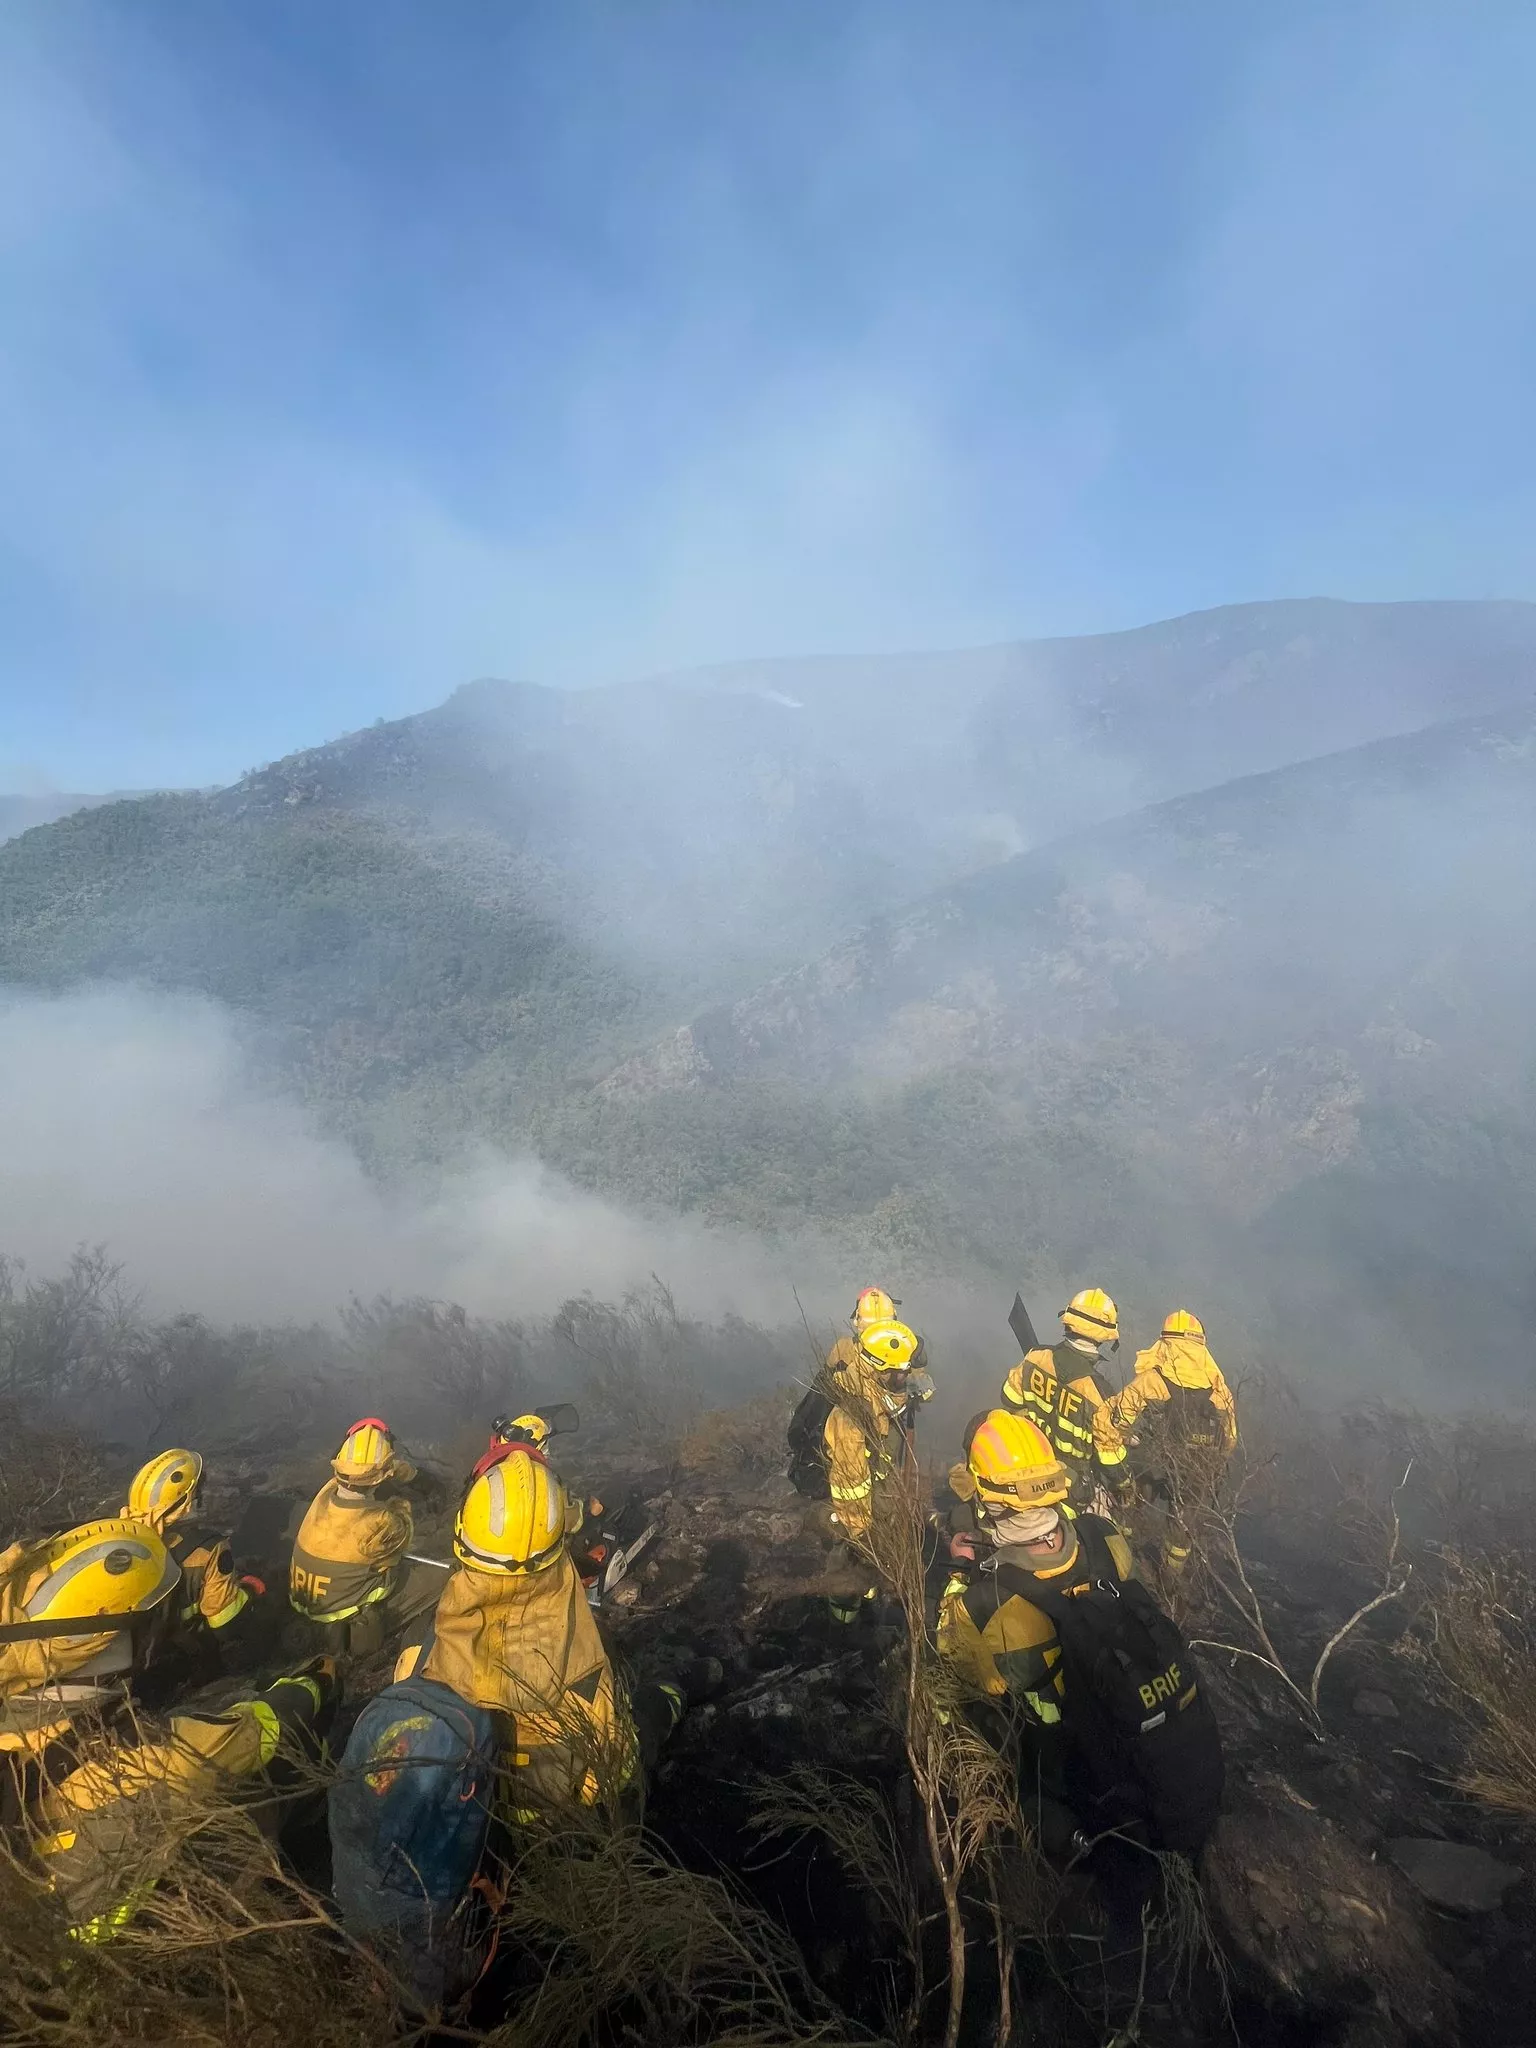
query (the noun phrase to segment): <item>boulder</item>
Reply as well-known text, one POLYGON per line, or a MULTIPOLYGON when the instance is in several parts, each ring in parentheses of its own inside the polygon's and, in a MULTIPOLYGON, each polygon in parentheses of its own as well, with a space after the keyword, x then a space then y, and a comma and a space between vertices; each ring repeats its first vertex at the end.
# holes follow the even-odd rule
POLYGON ((1476 1846, 1429 1838, 1397 1838, 1387 1844, 1386 1855, 1425 1899, 1447 1911, 1476 1915, 1497 1910, 1505 1892, 1524 1875, 1519 1868, 1502 1863, 1476 1846))
POLYGON ((1449 1977, 1432 1956, 1422 1924, 1423 1906, 1397 1870, 1375 1859, 1321 1811, 1315 1801, 1278 1773, 1259 1768, 1229 1786, 1232 1803, 1203 1859, 1205 1889, 1216 1934, 1245 1990, 1287 2019, 1351 2044, 1397 2044, 1414 2038, 1441 2042, 1454 2038, 1454 1993, 1449 1977))
POLYGON ((1399 1718, 1399 1709, 1390 1695, 1376 1689, 1363 1689, 1356 1693, 1352 1703, 1353 1713, 1364 1717, 1387 1720, 1399 1718))

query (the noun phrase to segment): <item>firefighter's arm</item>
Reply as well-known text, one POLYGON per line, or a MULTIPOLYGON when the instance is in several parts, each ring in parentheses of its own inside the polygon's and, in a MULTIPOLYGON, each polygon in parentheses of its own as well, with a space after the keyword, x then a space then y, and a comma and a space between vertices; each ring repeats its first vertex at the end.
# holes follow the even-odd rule
POLYGON ((250 1594, 235 1572, 233 1557, 228 1542, 222 1540, 213 1547, 205 1568, 199 1595, 199 1611, 204 1622, 212 1629, 221 1629, 235 1620, 248 1604, 250 1594))
POLYGON ((951 1575, 941 1598, 937 1634, 937 1649, 963 1684, 975 1693, 1000 1695, 1006 1688, 993 1669, 983 1646, 980 1633, 965 1603, 965 1595, 970 1582, 964 1574, 951 1575))
POLYGON ((1021 1360, 1006 1376, 1001 1389, 1002 1400, 1009 1406, 1018 1408, 1023 1406, 1027 1371, 1026 1363, 1021 1360))
POLYGON ((1229 1451, 1235 1449, 1238 1439, 1238 1431, 1234 1396, 1219 1367, 1213 1359, 1210 1364, 1211 1379, 1210 1400, 1220 1419, 1224 1446, 1229 1451))
POLYGON ((1110 1405, 1094 1388, 1092 1392, 1094 1399, 1092 1426, 1093 1443, 1097 1461, 1112 1484, 1126 1477, 1127 1448, 1110 1405))
POLYGON ((366 1546, 368 1562, 382 1570, 393 1566, 411 1546, 414 1533, 414 1518, 410 1502, 401 1497, 378 1503, 383 1510, 366 1546))
POLYGON ((872 1462, 864 1434, 856 1421, 840 1409, 832 1409, 824 1430, 831 1504, 841 1524, 850 1535, 863 1535, 871 1522, 872 1462))
POLYGON ((1118 1393, 1110 1404, 1112 1418, 1119 1431, 1126 1434, 1131 1432, 1149 1405, 1167 1397, 1160 1375, 1138 1371, 1127 1386, 1118 1393))
POLYGON ((1038 1723, 1054 1727, 1060 1720, 1062 1690, 1059 1672, 1061 1653, 1053 1624, 1039 1609, 1016 1595, 1003 1601, 988 1617, 981 1632, 982 1650, 1001 1683, 989 1689, 1004 1692, 1022 1700, 1038 1723))

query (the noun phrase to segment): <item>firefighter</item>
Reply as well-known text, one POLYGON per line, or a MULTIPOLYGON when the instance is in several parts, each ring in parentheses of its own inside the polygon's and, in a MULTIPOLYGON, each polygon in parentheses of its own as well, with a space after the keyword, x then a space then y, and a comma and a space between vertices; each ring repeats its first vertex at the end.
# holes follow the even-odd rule
MULTIPOLYGON (((106 1733, 35 1799, 28 1815, 32 1851, 70 1914, 73 1938, 93 1944, 111 1939, 137 1915, 181 1837, 201 1823, 212 1805, 229 1800, 243 1786, 272 1790, 281 1750, 313 1758, 340 1695, 334 1662, 319 1658, 299 1673, 278 1679, 257 1696, 237 1700, 218 1713, 175 1713, 164 1721, 106 1733)), ((263 1831, 274 1833, 282 1808, 269 1805, 262 1814, 263 1831)))
POLYGON ((1070 1474, 1042 1430, 1012 1410, 996 1409, 974 1418, 965 1435, 965 1461, 950 1474, 951 1488, 973 1506, 974 1534, 951 1545, 958 1562, 941 1602, 938 1644, 985 1735, 1017 1764, 1019 1788, 1047 1853, 1060 1861, 1085 1862, 1101 1885, 1117 1943, 1134 1941, 1159 1866, 1149 1851, 1197 1854, 1219 1811, 1223 1774, 1220 1737, 1182 1635, 1134 1578, 1130 1545, 1110 1521, 1069 1507, 1070 1474))
MULTIPOLYGON (((882 1288, 871 1286, 862 1289, 856 1298, 849 1320, 850 1334, 837 1339, 828 1353, 825 1362, 826 1369, 833 1374, 859 1371, 859 1338, 867 1331, 880 1326, 898 1322, 899 1301, 882 1288)), ((927 1353, 925 1339, 915 1332, 917 1346, 912 1368, 915 1373, 927 1372, 927 1353)))
POLYGON ((1131 1492, 1126 1447, 1095 1369, 1105 1351, 1119 1351, 1118 1314, 1114 1301, 1100 1288, 1080 1290, 1060 1313, 1065 1332, 1055 1346, 1031 1350, 1008 1374, 1001 1389, 1004 1403, 1019 1411, 1045 1434, 1071 1475, 1074 1501, 1104 1511, 1112 1501, 1127 1501, 1131 1492))
POLYGON ((429 1589, 441 1583, 441 1574, 422 1564, 413 1573, 407 1554, 413 1538, 412 1505, 393 1490, 415 1479, 417 1469, 400 1455, 387 1423, 371 1416, 350 1427, 332 1463, 332 1476, 309 1507, 293 1545, 290 1572, 290 1602, 296 1611, 324 1629, 328 1646, 341 1654, 365 1658, 381 1648, 394 1613, 408 1614, 429 1589))
POLYGON ((1136 1429, 1150 1425, 1160 1434, 1183 1445, 1220 1452, 1226 1458, 1236 1447, 1238 1436, 1235 1401, 1230 1388, 1209 1349, 1203 1322, 1191 1312, 1180 1308, 1166 1316, 1158 1343, 1136 1355, 1134 1378, 1111 1402, 1116 1424, 1127 1439, 1136 1429))
POLYGON ((1114 1417, 1130 1451, 1132 1468, 1144 1498, 1164 1515, 1167 1527, 1160 1547, 1164 1569, 1176 1575, 1186 1568, 1192 1547, 1190 1512, 1213 1495, 1224 1465, 1238 1444, 1236 1410, 1232 1392, 1209 1350, 1202 1321, 1187 1309, 1176 1309, 1166 1317, 1158 1343, 1137 1355, 1133 1379, 1112 1401, 1114 1417))
POLYGON ((236 1575, 228 1533, 197 1523, 193 1518, 202 1495, 205 1462, 195 1450, 173 1449, 159 1453, 142 1467, 131 1483, 123 1515, 156 1530, 180 1568, 181 1580, 174 1613, 178 1632, 222 1632, 243 1613, 253 1591, 265 1591, 258 1579, 236 1575))
POLYGON ((77 1713, 120 1699, 130 1681, 150 1660, 169 1623, 181 1573, 163 1540, 149 1527, 127 1519, 111 1518, 81 1526, 28 1548, 17 1542, 0 1555, 0 1750, 22 1760, 40 1758, 50 1745, 68 1732, 77 1713))
POLYGON ((503 1762, 510 1762, 509 1818, 524 1821, 546 1818, 569 1804, 591 1805, 626 1792, 686 1710, 692 1683, 651 1686, 631 1695, 618 1678, 568 1548, 568 1502, 563 1482, 532 1447, 496 1463, 470 1484, 456 1517, 453 1546, 457 1563, 421 1641, 406 1648, 395 1665, 395 1681, 418 1677, 438 1682, 470 1704, 506 1715, 509 1734, 503 1762))
POLYGON ((847 1555, 830 1568, 829 1612, 835 1623, 847 1624, 871 1613, 878 1591, 862 1548, 871 1530, 876 1490, 913 1461, 913 1429, 919 1406, 933 1395, 932 1379, 918 1365, 921 1341, 907 1325, 891 1320, 866 1325, 851 1342, 851 1360, 831 1371, 831 1387, 818 1451, 826 1472, 832 1532, 847 1538, 847 1555))

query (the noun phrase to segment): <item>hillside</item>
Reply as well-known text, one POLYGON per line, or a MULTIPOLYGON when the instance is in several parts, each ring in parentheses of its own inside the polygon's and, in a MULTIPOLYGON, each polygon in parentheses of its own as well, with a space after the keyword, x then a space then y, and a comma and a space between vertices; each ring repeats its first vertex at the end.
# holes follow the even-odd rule
POLYGON ((613 1065, 689 1014, 737 999, 866 922, 1057 832, 1085 829, 1131 806, 1511 697, 1536 675, 1536 607, 1505 604, 1359 606, 1313 601, 1235 607, 1101 638, 875 661, 756 664, 584 693, 482 682, 433 709, 290 757, 221 792, 157 795, 78 812, 0 846, 0 981, 47 987, 118 978, 216 996, 249 1016, 268 1062, 376 1156, 401 1161, 481 1135, 523 1138, 613 1065))
POLYGON ((1012 859, 874 925, 751 997, 706 1012, 609 1076, 579 1122, 548 1141, 588 1170, 623 1171, 628 1187, 763 1225, 808 1215, 894 1261, 965 1259, 1005 1273, 1028 1261, 1055 1283, 1092 1267, 1130 1296, 1182 1288, 1316 1360, 1351 1351, 1430 1371, 1448 1348, 1481 1381, 1522 1372, 1505 1335, 1535 1310, 1528 1246, 1536 1221, 1536 1087, 1527 1024, 1536 990, 1536 713, 1529 708, 1379 743, 1165 804, 1108 828, 1012 859))
POLYGON ((81 810, 115 800, 112 795, 87 795, 75 793, 51 792, 41 795, 0 794, 0 842, 41 825, 47 824, 81 810))

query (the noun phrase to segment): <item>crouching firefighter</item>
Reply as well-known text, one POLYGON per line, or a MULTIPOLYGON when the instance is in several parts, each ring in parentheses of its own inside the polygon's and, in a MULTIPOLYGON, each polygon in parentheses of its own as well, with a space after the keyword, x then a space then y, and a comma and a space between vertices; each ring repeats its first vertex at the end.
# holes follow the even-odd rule
POLYGON ((1213 1501, 1224 1468, 1237 1444, 1236 1407, 1232 1392, 1208 1347, 1203 1322, 1188 1310, 1177 1309, 1166 1317, 1158 1343, 1137 1355, 1133 1379, 1113 1401, 1115 1420, 1129 1448, 1131 1468, 1149 1511, 1159 1513, 1166 1529, 1161 1547, 1163 1570, 1177 1574, 1187 1567, 1200 1509, 1213 1501))
POLYGON ((827 1532, 845 1538, 845 1557, 829 1566, 828 1606, 834 1621, 849 1623, 870 1610, 878 1591, 866 1553, 879 1490, 916 1466, 913 1434, 917 1413, 933 1392, 932 1378, 918 1364, 920 1340, 908 1326, 894 1320, 867 1325, 833 1349, 828 1367, 797 1405, 788 1428, 790 1483, 806 1498, 827 1502, 827 1532))
POLYGON ((211 1641, 236 1621, 247 1608, 252 1592, 265 1590, 259 1579, 236 1573, 228 1531, 201 1522, 196 1516, 202 1497, 204 1461, 197 1452, 178 1448, 161 1452, 141 1468, 131 1483, 123 1515, 154 1529, 180 1568, 181 1579, 174 1611, 175 1634, 185 1639, 211 1641))
POLYGON ((417 1477, 416 1468, 400 1455, 386 1422, 367 1417, 350 1427, 332 1463, 332 1476, 309 1507, 293 1545, 290 1568, 290 1602, 295 1610, 322 1629, 327 1651, 361 1658, 382 1649, 391 1621, 408 1616, 442 1581, 436 1567, 417 1565, 407 1556, 414 1531, 412 1504, 397 1491, 417 1477))
POLYGON ((1220 1737, 1185 1638, 1133 1576, 1130 1548, 1112 1522, 1068 1508, 1069 1476, 1043 1432, 1023 1417, 999 1408, 974 1419, 965 1435, 965 1461, 950 1474, 951 1489, 972 1503, 974 1542, 956 1541, 957 1569, 943 1595, 937 1643, 973 1704, 977 1726, 1017 1764, 1021 1799, 1046 1853, 1062 1863, 1084 1862, 1093 1873, 1109 1912, 1112 1946, 1139 1942, 1142 1910, 1159 1876, 1154 1851, 1199 1853, 1219 1812, 1225 1774, 1220 1737))
POLYGON ((74 1529, 30 1547, 17 1543, 0 1555, 0 1751, 14 1766, 7 1783, 7 1807, 24 1797, 25 1766, 40 1762, 53 1744, 67 1736, 77 1716, 112 1708, 123 1700, 133 1679, 150 1663, 169 1626, 182 1574, 162 1539, 147 1525, 112 1517, 74 1529))
POLYGON ((1118 1313, 1114 1301, 1100 1288, 1091 1288, 1078 1292, 1061 1312, 1063 1336, 1054 1346, 1031 1348, 1006 1376, 1001 1391, 1004 1404, 1019 1411, 1046 1436, 1071 1475, 1073 1503, 1106 1513, 1112 1501, 1128 1502, 1132 1492, 1125 1445, 1096 1369, 1105 1355, 1119 1350, 1118 1313))
POLYGON ((449 2006, 471 1986, 483 1960, 485 1935, 479 1900, 493 1886, 497 1835, 503 1828, 559 1827, 581 1808, 622 1806, 690 1703, 719 1675, 699 1666, 681 1682, 629 1692, 615 1671, 567 1546, 567 1501, 561 1480, 531 1448, 494 1464, 470 1484, 457 1516, 453 1546, 458 1564, 421 1639, 400 1654, 393 1684, 369 1704, 354 1727, 329 1803, 335 1893, 347 1931, 389 1955, 422 2011, 449 2006))
POLYGON ((340 1695, 334 1662, 320 1659, 216 1713, 176 1713, 162 1720, 99 1733, 43 1790, 27 1813, 31 1850, 70 1914, 72 1938, 93 1944, 111 1939, 132 1921, 191 1833, 205 1826, 211 1811, 260 1791, 259 1826, 274 1841, 281 1821, 305 1788, 304 1764, 316 1761, 340 1695))

